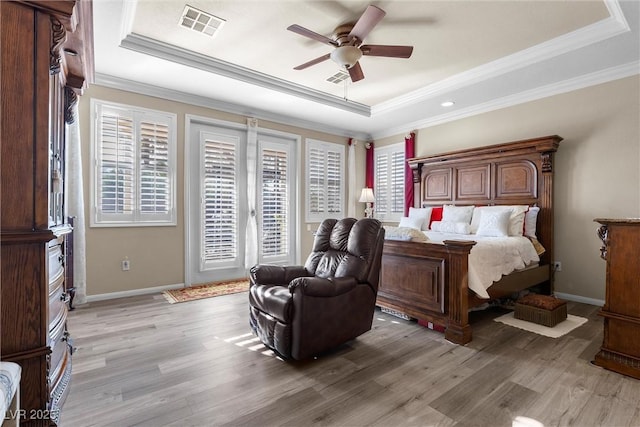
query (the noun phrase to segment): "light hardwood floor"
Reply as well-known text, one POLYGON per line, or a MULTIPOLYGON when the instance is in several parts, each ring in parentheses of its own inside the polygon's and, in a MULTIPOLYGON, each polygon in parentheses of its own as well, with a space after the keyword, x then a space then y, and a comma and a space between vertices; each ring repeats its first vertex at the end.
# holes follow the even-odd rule
POLYGON ((61 414, 62 427, 113 426, 267 426, 276 425, 297 426, 320 425, 343 426, 510 426, 516 416, 530 417, 550 426, 640 426, 640 382, 589 364, 602 342, 602 322, 597 307, 569 302, 569 313, 589 318, 589 322, 559 339, 545 338, 491 320, 504 312, 496 309, 472 313, 474 340, 466 346, 451 345, 441 334, 377 311, 372 330, 332 353, 306 362, 287 363, 275 357, 253 336, 249 328, 247 293, 243 293, 171 305, 159 294, 85 304, 70 313, 69 328, 75 341, 71 390, 61 414))

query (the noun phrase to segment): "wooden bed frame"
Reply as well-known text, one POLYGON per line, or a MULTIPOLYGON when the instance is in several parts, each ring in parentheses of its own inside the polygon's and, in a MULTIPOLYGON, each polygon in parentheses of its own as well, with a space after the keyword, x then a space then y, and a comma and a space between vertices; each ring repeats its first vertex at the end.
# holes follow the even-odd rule
MULTIPOLYGON (((553 269, 549 267, 553 260, 553 155, 562 139, 557 135, 411 159, 407 160, 413 172, 415 207, 440 206, 445 204, 466 205, 527 205, 540 207, 537 223, 537 238, 546 250, 537 267, 513 273, 494 283, 487 291, 492 299, 505 297, 515 292, 538 285, 542 293, 553 294, 553 269)), ((475 242, 463 241, 446 241, 442 244, 385 240, 377 302, 379 306, 445 327, 445 339, 463 345, 471 341, 472 335, 468 317, 468 309, 486 303, 468 289, 468 255, 475 242)))

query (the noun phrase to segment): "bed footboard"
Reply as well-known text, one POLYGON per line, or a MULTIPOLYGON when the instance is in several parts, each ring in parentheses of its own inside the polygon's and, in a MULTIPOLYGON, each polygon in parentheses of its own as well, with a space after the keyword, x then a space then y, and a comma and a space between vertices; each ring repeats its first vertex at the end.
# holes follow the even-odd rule
POLYGON ((445 339, 458 344, 465 344, 471 341, 471 328, 468 321, 468 255, 475 242, 465 241, 446 241, 442 244, 407 242, 386 240, 384 246, 381 273, 377 302, 379 306, 402 312, 410 316, 445 326, 445 339))

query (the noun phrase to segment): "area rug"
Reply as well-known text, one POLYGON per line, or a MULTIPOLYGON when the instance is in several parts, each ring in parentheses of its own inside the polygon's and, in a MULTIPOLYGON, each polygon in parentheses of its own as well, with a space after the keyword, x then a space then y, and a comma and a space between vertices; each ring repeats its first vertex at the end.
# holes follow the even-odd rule
POLYGON ((164 296, 170 304, 190 301, 207 298, 243 292, 248 291, 249 287, 249 281, 245 279, 239 280, 223 282, 211 283, 189 287, 169 290, 163 292, 164 296))
POLYGON ((518 319, 515 319, 512 311, 502 316, 495 318, 494 320, 514 327, 548 337, 557 338, 562 336, 585 323, 588 319, 581 317, 568 314, 567 319, 553 327, 548 327, 531 322, 518 319))

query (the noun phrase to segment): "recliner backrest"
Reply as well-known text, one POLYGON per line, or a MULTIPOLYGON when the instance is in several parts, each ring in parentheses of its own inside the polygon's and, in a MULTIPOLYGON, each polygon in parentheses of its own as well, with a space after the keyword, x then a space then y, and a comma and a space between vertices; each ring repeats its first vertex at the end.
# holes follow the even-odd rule
POLYGON ((384 230, 379 221, 372 218, 357 220, 353 218, 346 218, 341 220, 331 219, 324 220, 317 230, 312 251, 305 264, 305 268, 311 273, 321 278, 353 276, 360 282, 376 282, 371 284, 377 291, 377 282, 378 272, 371 271, 379 268, 379 254, 382 249, 384 230))

